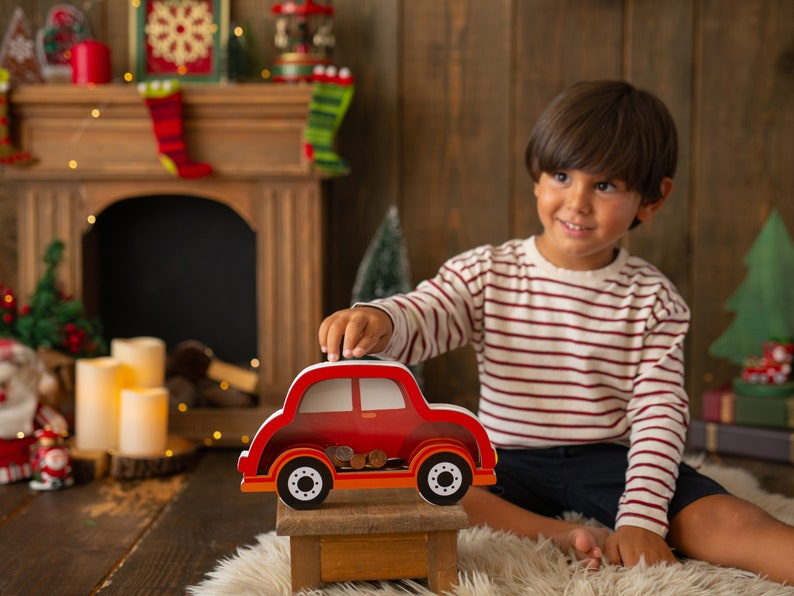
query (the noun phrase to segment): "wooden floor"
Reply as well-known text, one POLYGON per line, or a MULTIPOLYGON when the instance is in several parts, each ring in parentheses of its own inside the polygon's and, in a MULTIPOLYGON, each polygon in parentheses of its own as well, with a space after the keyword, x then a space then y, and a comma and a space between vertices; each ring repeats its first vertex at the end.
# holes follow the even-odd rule
MULTIPOLYGON (((90 594, 148 595, 185 594, 186 587, 197 583, 223 558, 234 554, 238 546, 252 544, 257 534, 273 530, 275 525, 276 498, 271 494, 245 494, 239 491, 240 476, 236 470, 237 450, 212 449, 202 452, 196 467, 191 471, 165 478, 141 480, 116 480, 107 478, 56 492, 34 492, 23 482, 0 487, 0 592, 3 596, 30 595, 84 596, 90 594)), ((720 459, 727 465, 745 467, 756 475, 767 490, 794 497, 794 468, 788 465, 725 457, 720 459)))
POLYGON ((185 588, 198 582, 224 557, 234 554, 238 546, 253 544, 255 535, 275 529, 276 497, 272 494, 245 494, 240 491, 240 475, 235 468, 239 450, 213 450, 203 451, 197 466, 192 471, 165 478, 141 480, 116 480, 108 478, 55 492, 34 492, 24 482, 0 487, 0 590, 2 596, 31 595, 85 596, 91 594, 148 595, 185 594, 185 588))

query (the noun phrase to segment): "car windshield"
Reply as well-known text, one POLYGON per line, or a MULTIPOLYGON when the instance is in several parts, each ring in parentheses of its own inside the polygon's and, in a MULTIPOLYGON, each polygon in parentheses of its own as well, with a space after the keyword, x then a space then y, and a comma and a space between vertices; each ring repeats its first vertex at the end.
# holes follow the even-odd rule
POLYGON ((405 402, 400 387, 395 383, 388 379, 370 378, 360 378, 361 402, 361 407, 362 411, 380 410, 388 410, 401 409, 405 407, 405 402))
POLYGON ((304 413, 339 412, 352 411, 351 379, 329 379, 315 384, 308 388, 304 394, 299 407, 299 412, 304 413))

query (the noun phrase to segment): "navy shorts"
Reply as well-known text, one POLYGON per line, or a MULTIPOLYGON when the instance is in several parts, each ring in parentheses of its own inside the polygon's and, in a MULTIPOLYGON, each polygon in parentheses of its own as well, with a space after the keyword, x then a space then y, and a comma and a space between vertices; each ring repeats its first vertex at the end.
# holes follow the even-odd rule
MULTIPOLYGON (((544 449, 499 449, 496 470, 497 484, 489 487, 490 491, 519 506, 535 513, 551 517, 559 516, 566 511, 578 512, 614 529, 619 499, 624 490, 628 448, 617 444, 595 444, 582 446, 567 446, 544 449)), ((668 520, 672 518, 686 506, 704 496, 728 493, 723 487, 686 464, 681 462, 675 493, 668 510, 668 520)))

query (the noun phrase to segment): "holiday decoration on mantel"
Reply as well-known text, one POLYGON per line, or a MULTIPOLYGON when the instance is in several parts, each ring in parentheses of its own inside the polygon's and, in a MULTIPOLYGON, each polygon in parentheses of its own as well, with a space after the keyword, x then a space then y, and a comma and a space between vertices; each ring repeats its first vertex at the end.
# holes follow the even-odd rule
POLYGON ((748 272, 744 281, 727 302, 727 308, 736 314, 729 328, 712 344, 710 352, 713 356, 726 358, 736 365, 744 365, 747 358, 756 354, 763 343, 773 339, 785 340, 794 337, 794 284, 794 245, 777 210, 772 210, 763 228, 744 259, 748 272))
POLYGON ((8 113, 8 93, 10 86, 10 76, 8 71, 4 68, 0 68, 0 164, 18 166, 25 166, 30 165, 36 161, 29 152, 18 149, 12 144, 10 136, 8 113))
POLYGON ((72 78, 71 49, 75 44, 91 38, 90 27, 87 19, 81 11, 69 4, 56 4, 48 12, 43 29, 39 30, 36 39, 37 51, 44 77, 49 82, 70 82, 72 78))
POLYGON ((223 45, 227 37, 229 0, 140 0, 130 3, 130 61, 138 81, 179 78, 184 81, 219 82, 223 77, 223 45))
POLYGON ((273 82, 292 82, 311 81, 315 66, 327 66, 331 64, 330 53, 335 43, 333 31, 333 9, 329 3, 320 3, 313 0, 291 0, 274 4, 272 11, 276 18, 276 32, 274 38, 275 46, 280 52, 273 65, 273 82))
POLYGON ((8 71, 12 80, 16 83, 41 84, 44 80, 39 62, 36 55, 34 38, 22 8, 16 7, 0 49, 0 66, 8 71))
POLYGON ((199 178, 211 174, 213 170, 211 165, 203 162, 193 162, 188 155, 183 135, 182 109, 183 105, 179 81, 174 79, 162 81, 148 81, 138 85, 139 92, 149 110, 153 126, 153 131, 157 140, 159 157, 162 164, 171 173, 182 178, 199 178))
POLYGON ((102 337, 100 323, 86 316, 81 301, 65 295, 59 285, 56 275, 57 268, 64 258, 65 245, 60 239, 54 239, 46 249, 43 259, 46 269, 28 303, 20 308, 17 298, 12 289, 0 286, 0 295, 2 315, 0 322, 0 337, 10 337, 33 349, 46 348, 57 350, 75 357, 99 356, 107 352, 106 343, 102 337))
POLYGON ((314 165, 316 169, 334 176, 346 175, 349 171, 348 163, 335 152, 333 146, 336 134, 348 109, 355 90, 355 80, 348 68, 337 69, 332 66, 327 67, 317 66, 313 76, 313 93, 309 106, 309 116, 304 135, 304 149, 307 157, 314 165))

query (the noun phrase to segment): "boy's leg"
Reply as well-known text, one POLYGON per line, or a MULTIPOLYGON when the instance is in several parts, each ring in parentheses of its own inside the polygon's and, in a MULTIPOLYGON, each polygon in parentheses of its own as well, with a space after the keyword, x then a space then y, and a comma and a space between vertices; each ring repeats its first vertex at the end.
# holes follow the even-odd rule
POLYGON ((587 567, 594 568, 599 566, 604 543, 610 532, 609 529, 586 526, 565 521, 561 519, 539 515, 511 503, 483 488, 472 487, 463 498, 462 502, 472 526, 487 526, 493 529, 512 533, 535 540, 542 536, 551 540, 565 553, 573 551, 577 560, 584 562, 587 567))
POLYGON ((756 505, 732 495, 724 494, 714 494, 693 501, 672 518, 667 541, 682 555, 720 565, 741 568, 779 582, 794 583, 794 527, 777 520, 756 505))

